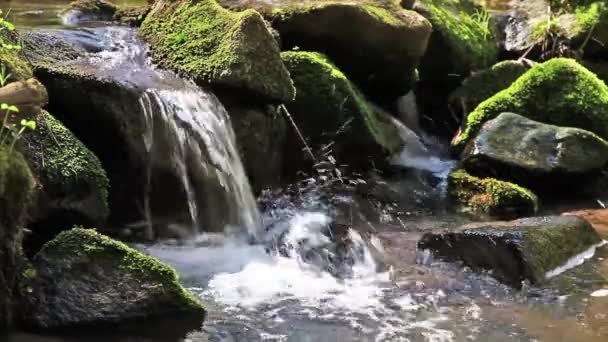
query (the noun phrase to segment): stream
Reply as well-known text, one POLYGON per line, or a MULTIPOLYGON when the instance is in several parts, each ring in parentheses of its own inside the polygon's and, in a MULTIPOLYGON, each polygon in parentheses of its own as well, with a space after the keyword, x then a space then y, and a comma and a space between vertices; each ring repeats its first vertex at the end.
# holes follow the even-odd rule
MULTIPOLYGON (((449 213, 444 207, 445 179, 454 163, 446 158, 440 149, 421 147, 404 151, 393 158, 393 163, 409 169, 398 178, 386 181, 404 198, 398 209, 368 203, 351 194, 336 193, 317 180, 310 179, 258 199, 258 210, 236 149, 230 118, 215 95, 169 72, 156 69, 148 59, 145 45, 138 40, 134 29, 103 24, 68 26, 63 24, 59 15, 65 6, 65 1, 2 1, 3 11, 11 7, 10 18, 23 30, 52 30, 73 44, 94 44, 101 49, 72 64, 142 89, 141 105, 151 129, 142 138, 153 160, 158 143, 173 145, 171 154, 155 157, 172 159, 181 177, 191 221, 182 230, 192 237, 186 241, 164 240, 160 243, 134 245, 138 249, 175 267, 185 287, 199 296, 209 311, 204 326, 183 336, 171 336, 172 322, 142 323, 124 331, 71 331, 48 334, 15 333, 0 339, 9 342, 128 341, 218 341, 287 341, 292 342, 381 341, 599 341, 608 339, 608 297, 597 296, 598 275, 608 274, 608 247, 603 247, 581 267, 564 273, 552 288, 539 289, 525 285, 520 292, 498 282, 488 274, 478 274, 465 267, 434 260, 428 252, 416 250, 417 241, 424 232, 467 223, 469 218, 449 213), (342 232, 344 242, 338 242, 326 228, 345 220, 354 228, 342 232), (225 192, 214 208, 201 213, 198 203, 217 194, 219 187, 225 192), (206 226, 219 221, 211 216, 220 211, 229 218, 221 222, 226 228, 223 232, 205 233, 206 226), (577 284, 573 295, 559 296, 561 282, 577 284), (200 180, 191 175, 194 171, 205 176, 200 180), (222 184, 208 193, 209 184, 222 184)), ((403 125, 403 140, 430 138, 417 136, 403 125)), ((147 225, 152 226, 153 213, 149 213, 147 225)))

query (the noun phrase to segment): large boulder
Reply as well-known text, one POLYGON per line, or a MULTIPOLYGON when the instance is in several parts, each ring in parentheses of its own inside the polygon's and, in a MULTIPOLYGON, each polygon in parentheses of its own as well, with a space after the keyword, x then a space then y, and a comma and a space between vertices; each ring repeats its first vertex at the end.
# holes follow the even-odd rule
POLYGON ((466 265, 478 270, 490 270, 495 278, 515 287, 520 287, 523 280, 528 280, 535 284, 541 284, 558 273, 558 268, 565 265, 569 259, 600 244, 601 240, 590 224, 586 221, 574 216, 551 216, 528 218, 507 222, 494 222, 471 224, 443 232, 425 234, 417 246, 422 249, 429 249, 441 258, 450 261, 461 261, 466 265))
POLYGON ((194 318, 200 326, 205 316, 205 310, 193 295, 187 292, 180 284, 176 273, 172 268, 121 243, 102 235, 91 229, 76 228, 63 232, 48 243, 35 256, 32 261, 35 272, 30 277, 28 286, 30 294, 26 299, 29 311, 25 317, 27 325, 33 328, 52 329, 99 324, 115 324, 166 316, 181 316, 185 318, 194 318))
MULTIPOLYGON (((339 69, 322 54, 314 52, 291 51, 282 53, 282 57, 292 76, 297 92, 295 101, 287 105, 288 110, 301 133, 315 154, 325 145, 332 143, 333 156, 341 163, 345 163, 356 169, 369 168, 374 160, 380 166, 386 157, 401 150, 402 143, 398 129, 390 117, 369 103, 360 92, 339 69)), ((298 170, 306 156, 302 151, 304 147, 297 134, 289 134, 288 150, 285 164, 298 170)))
POLYGON ((48 241, 58 232, 54 229, 76 224, 103 224, 109 215, 108 198, 109 183, 105 172, 98 158, 74 136, 72 132, 46 111, 41 116, 37 119, 38 123, 36 130, 27 133, 17 142, 17 149, 23 153, 39 183, 36 202, 30 215, 30 229, 44 241, 48 241))
POLYGON ((285 3, 279 2, 272 12, 272 25, 280 33, 283 49, 288 50, 297 47, 309 51, 319 51, 329 56, 348 77, 366 92, 376 95, 387 96, 399 96, 411 89, 415 81, 415 69, 426 50, 431 28, 429 22, 415 12, 398 8, 384 8, 373 4, 332 1, 316 1, 297 4, 287 0, 285 3))
POLYGON ((30 170, 26 162, 19 152, 11 151, 4 146, 0 151, 0 331, 12 325, 15 319, 17 286, 16 281, 20 272, 23 259, 21 246, 22 236, 22 227, 34 188, 34 181, 30 170))
POLYGON ((429 0, 416 2, 415 10, 419 12, 431 22, 433 29, 427 52, 420 65, 420 79, 436 82, 451 81, 453 83, 468 75, 471 71, 484 69, 494 64, 497 60, 498 48, 498 42, 490 23, 490 17, 481 6, 470 0, 429 0))
POLYGON ((519 78, 508 88, 496 94, 482 103, 472 112, 468 115, 461 130, 453 139, 452 146, 457 151, 461 151, 469 141, 473 139, 486 121, 493 119, 503 112, 511 112, 520 114, 530 119, 550 124, 584 129, 592 132, 603 138, 608 140, 608 87, 591 72, 573 60, 562 58, 555 58, 544 63, 536 65, 519 78))
POLYGON ((473 176, 461 169, 451 172, 448 178, 448 196, 451 201, 465 211, 475 214, 488 215, 492 217, 504 219, 511 219, 535 214, 538 210, 539 205, 537 196, 531 191, 515 184, 491 178, 481 178, 473 176))
POLYGON ((112 2, 104 0, 76 0, 71 2, 69 7, 64 14, 64 20, 70 24, 74 24, 85 21, 111 21, 118 9, 112 2))
POLYGON ((544 124, 513 113, 503 113, 496 118, 485 123, 476 137, 466 146, 462 155, 463 163, 466 169, 476 174, 491 175, 536 187, 547 184, 553 189, 555 185, 566 184, 575 185, 589 180, 591 175, 599 173, 608 163, 608 143, 593 133, 581 129, 544 124))
POLYGON ((474 72, 461 83, 463 84, 451 93, 449 99, 450 108, 459 116, 463 117, 472 111, 481 103, 501 91, 507 88, 530 68, 522 61, 511 60, 507 60, 498 63, 490 68, 474 72))
POLYGON ((174 1, 163 0, 157 1, 141 27, 141 36, 150 43, 153 56, 160 66, 171 69, 193 79, 200 84, 223 88, 227 87, 245 91, 268 101, 284 102, 292 100, 294 96, 294 89, 288 73, 280 58, 278 45, 269 30, 260 14, 253 10, 234 13, 222 8, 213 0, 186 0, 174 1))

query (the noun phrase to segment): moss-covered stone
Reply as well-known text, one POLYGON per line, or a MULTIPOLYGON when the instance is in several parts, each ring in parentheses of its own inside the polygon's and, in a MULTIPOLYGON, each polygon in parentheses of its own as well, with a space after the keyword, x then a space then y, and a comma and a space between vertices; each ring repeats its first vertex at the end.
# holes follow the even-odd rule
POLYGON ((30 170, 26 162, 19 152, 9 151, 7 147, 3 145, 0 149, 0 330, 11 326, 14 322, 16 307, 15 296, 21 256, 22 225, 34 188, 34 181, 30 170))
POLYGON ((294 3, 289 1, 280 1, 272 11, 272 25, 280 33, 284 51, 296 47, 309 51, 319 51, 329 56, 350 79, 367 92, 383 96, 392 95, 399 96, 411 89, 415 79, 415 68, 426 49, 431 30, 429 22, 415 12, 402 9, 397 6, 389 7, 360 1, 356 3, 335 1, 318 1, 294 3))
POLYGON ((32 286, 33 291, 29 299, 31 313, 28 324, 40 328, 55 328, 90 324, 121 323, 134 320, 148 319, 160 316, 180 316, 197 317, 200 324, 204 318, 205 310, 195 297, 180 285, 176 272, 172 268, 121 243, 102 235, 91 229, 77 228, 64 232, 46 244, 33 260, 36 276, 32 286))
POLYGON ((536 191, 547 190, 555 193, 559 189, 564 192, 580 189, 579 186, 592 182, 608 164, 608 142, 591 132, 576 128, 555 126, 534 121, 514 113, 502 113, 496 118, 485 123, 475 138, 465 147, 462 157, 464 168, 476 175, 490 175, 528 186, 536 191))
POLYGON ((477 107, 482 102, 499 92, 507 88, 529 69, 523 62, 514 60, 506 60, 498 63, 488 69, 476 72, 463 81, 462 85, 451 94, 449 100, 451 107, 458 110, 460 114, 466 115, 477 107))
POLYGON ((280 59, 279 48, 260 14, 253 10, 234 13, 222 8, 213 0, 186 0, 174 1, 158 0, 141 26, 141 36, 150 43, 154 57, 159 64, 192 78, 200 84, 241 89, 270 100, 282 102, 293 100, 294 90, 288 73, 280 59))
POLYGON ((72 222, 72 224, 97 223, 103 223, 109 214, 107 198, 108 194, 109 182, 105 171, 97 157, 85 146, 59 121, 47 112, 43 112, 38 121, 37 129, 26 133, 18 143, 17 147, 25 156, 41 184, 38 207, 32 218, 39 220, 59 212, 66 216, 70 213, 76 213, 84 220, 80 222, 72 222))
POLYGON ((494 64, 497 60, 498 48, 497 38, 491 27, 489 14, 480 6, 469 0, 428 0, 417 2, 415 9, 424 15, 433 24, 433 31, 427 53, 423 59, 420 68, 420 77, 424 80, 434 80, 439 81, 467 76, 470 71, 484 69, 494 64))
POLYGON ((529 218, 508 222, 494 222, 466 225, 447 232, 426 234, 419 243, 419 248, 427 248, 432 250, 442 258, 452 261, 459 260, 472 268, 491 270, 494 277, 516 287, 520 287, 523 280, 527 279, 536 284, 541 284, 554 275, 554 270, 563 265, 572 257, 581 253, 601 242, 601 240, 589 223, 582 219, 572 216, 551 216, 529 218))
POLYGON ((85 21, 107 21, 112 20, 118 9, 112 2, 105 0, 75 0, 70 3, 69 7, 64 14, 64 20, 69 23, 74 24, 85 21))
MULTIPOLYGON (((292 76, 297 92, 295 102, 286 105, 297 125, 313 150, 317 151, 322 146, 331 142, 336 143, 333 147, 334 156, 353 167, 369 167, 370 159, 380 163, 387 155, 398 152, 402 145, 398 130, 388 115, 371 105, 340 70, 321 53, 292 51, 282 53, 282 57, 292 76)), ((299 161, 305 156, 300 142, 294 136, 291 145, 299 146, 286 156, 299 161)))
POLYGON ((30 79, 33 75, 32 70, 30 66, 24 58, 18 43, 19 39, 18 34, 14 31, 9 31, 8 29, 4 29, 0 34, 0 66, 4 66, 5 70, 5 75, 10 75, 7 81, 20 81, 30 79))
POLYGON ((470 175, 464 170, 460 169, 452 172, 449 176, 448 181, 448 194, 451 200, 455 202, 465 210, 497 217, 511 218, 535 214, 538 210, 538 199, 536 195, 529 190, 512 183, 502 181, 492 178, 480 178, 470 175))
POLYGON ((608 139, 608 87, 591 72, 572 59, 556 58, 535 66, 523 75, 508 88, 500 92, 483 102, 472 112, 468 115, 464 123, 464 127, 452 141, 452 145, 457 151, 461 151, 464 147, 477 133, 485 122, 494 118, 504 112, 511 112, 520 114, 530 119, 555 125, 581 128, 595 133, 604 139, 608 139))

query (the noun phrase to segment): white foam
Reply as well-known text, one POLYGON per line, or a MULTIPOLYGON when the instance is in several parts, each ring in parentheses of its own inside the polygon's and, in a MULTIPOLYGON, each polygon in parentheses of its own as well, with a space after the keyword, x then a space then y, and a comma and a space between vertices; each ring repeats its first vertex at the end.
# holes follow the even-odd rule
POLYGON ((600 290, 595 291, 589 296, 594 297, 604 297, 608 296, 608 289, 602 289, 600 290))
POLYGON ((573 268, 582 264, 587 260, 591 258, 595 255, 597 248, 604 246, 608 241, 603 241, 599 243, 594 245, 589 248, 583 252, 570 258, 566 263, 550 271, 545 274, 545 278, 549 279, 565 272, 573 268))

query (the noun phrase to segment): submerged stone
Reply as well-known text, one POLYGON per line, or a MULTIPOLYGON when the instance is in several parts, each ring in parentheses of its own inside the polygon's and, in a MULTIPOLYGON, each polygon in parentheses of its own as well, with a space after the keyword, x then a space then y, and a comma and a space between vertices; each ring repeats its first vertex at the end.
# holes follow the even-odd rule
POLYGON ((463 164, 467 170, 476 174, 494 175, 504 179, 526 184, 531 187, 554 186, 563 186, 568 183, 575 185, 592 180, 594 174, 598 174, 608 163, 608 143, 593 133, 581 129, 544 124, 513 113, 502 113, 496 118, 485 123, 478 134, 466 147, 462 155, 463 164))
POLYGON ((533 192, 525 188, 512 183, 502 181, 492 178, 480 178, 470 175, 464 170, 456 170, 451 173, 448 178, 448 196, 455 203, 460 206, 466 211, 478 214, 483 214, 499 218, 513 218, 531 215, 535 214, 538 210, 538 198, 533 192))
POLYGON ((543 284, 554 270, 563 265, 570 259, 599 244, 601 240, 590 224, 581 218, 570 216, 549 216, 528 218, 507 222, 491 222, 466 225, 446 232, 425 234, 417 246, 421 249, 430 249, 437 256, 448 261, 459 261, 477 270, 490 270, 493 277, 515 287, 520 287, 523 280, 528 280, 535 284, 543 284))
POLYGON ((596 134, 604 139, 608 139, 608 87, 591 72, 572 59, 556 58, 535 66, 520 77, 508 88, 496 94, 482 103, 472 112, 467 116, 462 129, 452 141, 452 146, 458 151, 462 151, 466 144, 473 139, 486 121, 493 119, 502 113, 509 112, 517 113, 530 119, 549 124, 585 129, 596 134))
MULTIPOLYGON (((381 164, 386 157, 399 151, 402 145, 398 130, 391 118, 368 102, 361 93, 337 67, 322 54, 314 52, 291 51, 282 53, 282 57, 292 76, 297 92, 295 101, 287 105, 289 111, 308 144, 316 154, 325 144, 332 143, 332 153, 340 163, 346 163, 355 169, 369 168, 372 160, 381 164)), ((306 155, 302 150, 304 147, 295 134, 289 134, 290 140, 286 157, 286 164, 292 167, 299 165, 306 155)))
POLYGON ((300 4, 287 1, 283 4, 280 0, 272 12, 272 25, 280 33, 284 51, 296 47, 309 51, 318 51, 327 55, 354 82, 368 93, 385 96, 399 96, 410 90, 415 82, 415 69, 420 58, 424 55, 431 30, 429 22, 415 12, 402 9, 397 6, 386 8, 371 3, 354 3, 335 1, 322 1, 304 2, 300 4))
POLYGON ((200 327, 205 315, 205 310, 195 297, 184 289, 180 284, 176 273, 172 268, 121 243, 102 235, 91 229, 76 228, 62 233, 53 240, 47 243, 33 259, 35 274, 28 285, 30 294, 27 299, 29 313, 26 317, 28 326, 41 329, 63 328, 101 324, 118 324, 164 316, 169 317, 179 316, 197 321, 200 327))
POLYGON ((280 51, 277 43, 268 29, 262 16, 253 10, 234 13, 221 7, 213 0, 204 0, 198 1, 188 0, 172 1, 162 0, 156 2, 141 28, 141 36, 150 43, 153 56, 160 66, 171 69, 193 79, 200 84, 242 90, 270 101, 283 102, 292 100, 294 96, 294 89, 288 73, 280 58, 280 51))

